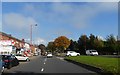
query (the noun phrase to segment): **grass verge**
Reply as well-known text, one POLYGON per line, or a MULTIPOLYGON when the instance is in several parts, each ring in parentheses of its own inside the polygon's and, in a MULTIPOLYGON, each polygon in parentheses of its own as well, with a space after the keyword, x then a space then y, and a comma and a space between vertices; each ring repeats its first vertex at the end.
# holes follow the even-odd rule
POLYGON ((84 56, 80 55, 82 56, 70 57, 66 57, 65 59, 71 60, 76 62, 88 65, 98 68, 102 70, 103 70, 104 73, 113 73, 114 75, 118 75, 118 72, 120 74, 119 70, 120 72, 119 66, 120 68, 120 58, 110 58, 98 56, 84 56))

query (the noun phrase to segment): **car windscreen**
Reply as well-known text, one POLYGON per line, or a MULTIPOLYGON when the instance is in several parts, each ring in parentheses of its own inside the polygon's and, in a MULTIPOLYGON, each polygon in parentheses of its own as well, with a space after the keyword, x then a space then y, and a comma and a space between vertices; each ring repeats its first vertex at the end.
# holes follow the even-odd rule
POLYGON ((90 52, 98 52, 94 50, 92 51, 90 52))
POLYGON ((10 59, 10 56, 2 56, 2 60, 6 60, 10 59))
POLYGON ((18 56, 24 56, 22 55, 15 55, 18 56))

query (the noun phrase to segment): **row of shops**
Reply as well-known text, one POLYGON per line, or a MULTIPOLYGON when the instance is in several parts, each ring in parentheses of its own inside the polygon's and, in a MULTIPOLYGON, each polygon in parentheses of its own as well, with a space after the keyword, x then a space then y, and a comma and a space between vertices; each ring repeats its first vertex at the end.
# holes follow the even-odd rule
POLYGON ((0 54, 12 54, 10 53, 17 55, 15 54, 20 54, 25 55, 30 57, 31 56, 32 56, 37 53, 40 54, 41 54, 41 50, 40 49, 39 50, 37 46, 33 45, 30 44, 24 41, 24 39, 20 40, 8 34, 1 32, 0 33, 0 54))

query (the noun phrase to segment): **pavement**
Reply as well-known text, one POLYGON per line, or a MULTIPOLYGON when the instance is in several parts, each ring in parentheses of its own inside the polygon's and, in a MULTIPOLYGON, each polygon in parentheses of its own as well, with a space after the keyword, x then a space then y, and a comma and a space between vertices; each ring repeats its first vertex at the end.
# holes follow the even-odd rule
POLYGON ((86 69, 82 67, 69 62, 65 60, 63 59, 65 58, 53 56, 52 58, 47 58, 44 56, 33 56, 35 57, 31 57, 31 61, 27 62, 19 62, 21 63, 17 66, 13 67, 10 69, 5 69, 4 74, 2 75, 24 75, 31 74, 29 75, 34 74, 34 75, 37 74, 48 74, 46 75, 51 74, 59 74, 57 73, 63 74, 61 73, 70 74, 86 74, 84 75, 88 74, 92 74, 90 75, 96 74, 96 72, 86 69))

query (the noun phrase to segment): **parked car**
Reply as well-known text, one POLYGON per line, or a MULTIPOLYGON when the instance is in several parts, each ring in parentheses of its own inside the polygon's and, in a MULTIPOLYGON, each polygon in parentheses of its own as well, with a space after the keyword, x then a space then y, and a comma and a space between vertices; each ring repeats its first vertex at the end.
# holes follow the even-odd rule
POLYGON ((0 54, 0 75, 4 72, 4 62, 2 60, 2 56, 0 54))
POLYGON ((20 61, 30 61, 30 58, 24 55, 18 54, 14 56, 20 61))
POLYGON ((86 50, 86 54, 89 55, 98 55, 98 52, 95 50, 86 50))
POLYGON ((74 51, 67 51, 67 54, 65 55, 70 56, 79 56, 81 54, 74 51))
POLYGON ((52 53, 48 53, 47 55, 48 59, 49 57, 53 57, 52 53))
POLYGON ((17 59, 14 55, 2 55, 2 59, 4 63, 4 67, 8 69, 13 68, 11 67, 15 66, 19 65, 19 61, 17 59))
POLYGON ((37 51, 36 53, 35 51, 34 56, 38 56, 39 55, 37 51))

